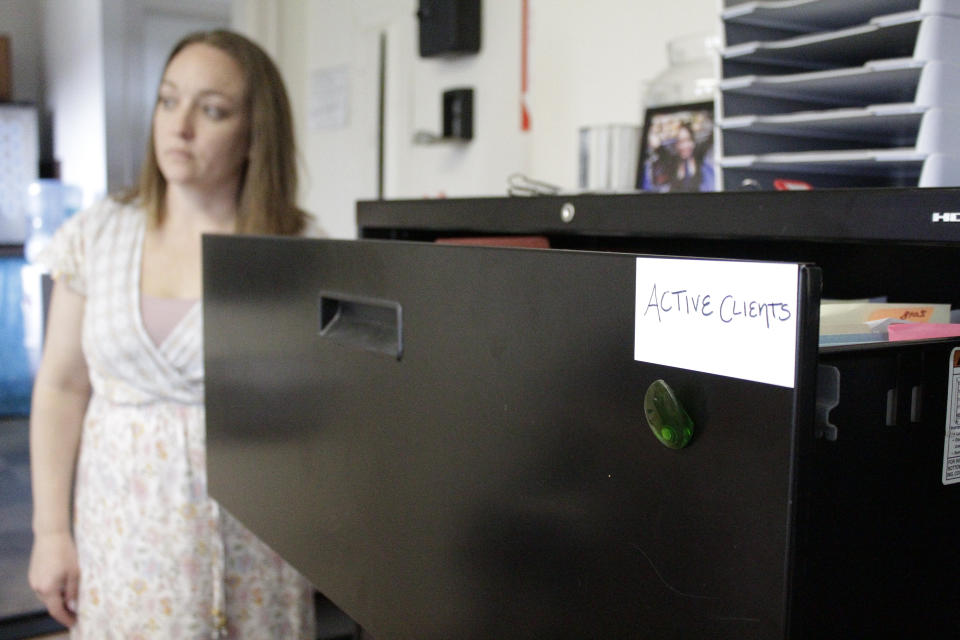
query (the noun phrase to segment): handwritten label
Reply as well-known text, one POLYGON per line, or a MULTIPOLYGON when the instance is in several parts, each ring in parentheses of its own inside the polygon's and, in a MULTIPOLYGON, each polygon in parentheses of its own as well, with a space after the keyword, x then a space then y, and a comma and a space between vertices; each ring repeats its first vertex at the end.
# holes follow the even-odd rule
POLYGON ((871 312, 868 317, 868 321, 881 320, 891 318, 911 322, 919 322, 924 323, 929 322, 933 316, 935 311, 934 307, 928 306, 919 306, 921 307, 887 308, 871 312))
POLYGON ((797 329, 798 265, 794 264, 637 257, 636 292, 635 353, 636 360, 788 387, 794 387, 797 329))

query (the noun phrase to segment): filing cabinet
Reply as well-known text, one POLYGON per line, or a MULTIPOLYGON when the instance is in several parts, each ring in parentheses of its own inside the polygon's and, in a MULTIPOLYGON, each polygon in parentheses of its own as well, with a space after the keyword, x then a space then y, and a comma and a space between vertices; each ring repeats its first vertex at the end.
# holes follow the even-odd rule
POLYGON ((946 426, 952 418, 960 339, 820 347, 817 340, 820 297, 868 297, 883 291, 894 300, 957 303, 960 291, 938 272, 956 260, 960 229, 931 216, 960 207, 960 190, 906 188, 831 192, 591 195, 359 202, 357 241, 209 236, 204 243, 209 491, 376 638, 533 637, 776 638, 952 636, 960 630, 955 574, 960 553, 951 536, 960 522, 960 486, 944 482, 946 426), (635 359, 640 275, 647 255, 666 256, 708 271, 718 263, 786 264, 795 269, 792 382, 777 384, 635 359), (667 382, 695 426, 690 445, 668 448, 651 433, 644 394, 659 379, 667 382), (440 244, 444 238, 470 242, 533 235, 547 240, 552 250, 440 244))

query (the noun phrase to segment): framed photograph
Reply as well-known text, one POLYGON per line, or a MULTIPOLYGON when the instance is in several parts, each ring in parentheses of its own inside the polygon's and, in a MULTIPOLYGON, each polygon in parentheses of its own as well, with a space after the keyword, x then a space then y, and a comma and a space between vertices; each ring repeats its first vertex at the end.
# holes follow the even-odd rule
POLYGON ((638 190, 653 192, 696 192, 716 190, 716 178, 714 152, 714 105, 713 101, 650 108, 646 110, 640 143, 640 155, 638 164, 636 186, 638 190))

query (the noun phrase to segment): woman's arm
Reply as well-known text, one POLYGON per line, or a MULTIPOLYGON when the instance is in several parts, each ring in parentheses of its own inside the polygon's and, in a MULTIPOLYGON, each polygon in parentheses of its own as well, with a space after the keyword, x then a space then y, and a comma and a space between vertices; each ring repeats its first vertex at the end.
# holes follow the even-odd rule
POLYGON ((59 281, 54 284, 48 318, 43 355, 34 384, 30 421, 30 445, 32 489, 34 510, 33 519, 34 544, 30 562, 29 583, 55 619, 68 626, 75 622, 74 610, 79 578, 76 556, 71 530, 71 502, 74 472, 84 414, 90 395, 90 384, 86 363, 81 348, 81 331, 85 298, 59 281))

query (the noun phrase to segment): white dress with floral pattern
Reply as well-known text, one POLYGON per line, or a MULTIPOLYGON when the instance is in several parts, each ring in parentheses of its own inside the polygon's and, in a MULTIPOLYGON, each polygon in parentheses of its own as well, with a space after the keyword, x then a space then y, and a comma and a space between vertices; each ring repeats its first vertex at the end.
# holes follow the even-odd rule
POLYGON ((201 306, 198 301, 159 346, 149 337, 141 317, 139 277, 146 218, 143 209, 108 199, 68 219, 41 257, 57 278, 85 297, 82 342, 93 390, 83 427, 75 481, 74 531, 81 573, 77 623, 72 630, 72 638, 173 639, 211 638, 226 631, 229 637, 246 639, 313 638, 312 589, 307 581, 208 497, 206 483, 201 306))

